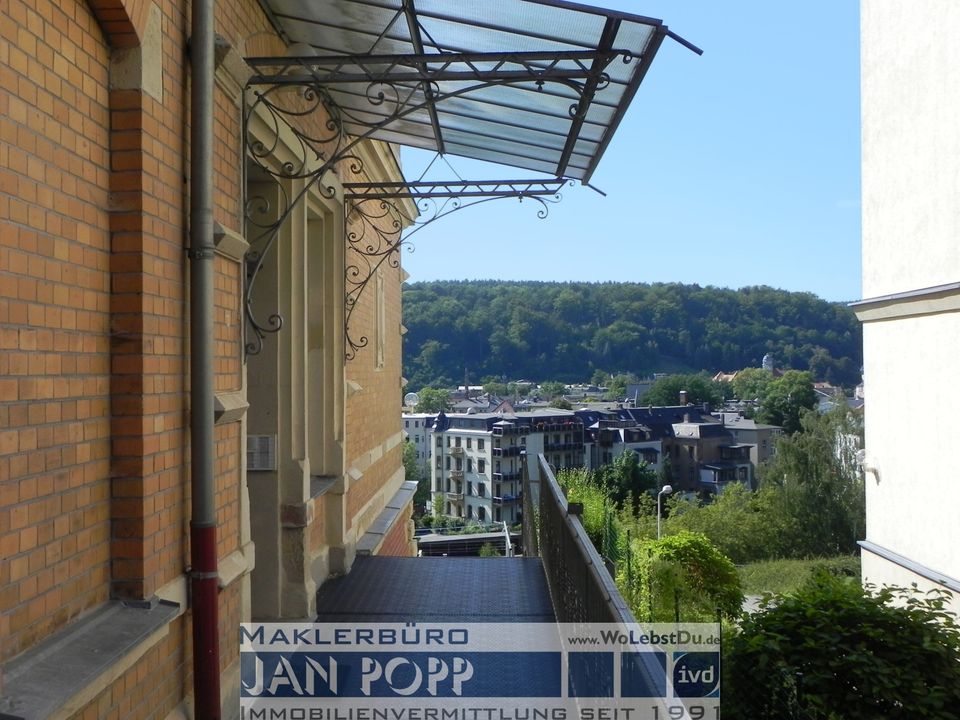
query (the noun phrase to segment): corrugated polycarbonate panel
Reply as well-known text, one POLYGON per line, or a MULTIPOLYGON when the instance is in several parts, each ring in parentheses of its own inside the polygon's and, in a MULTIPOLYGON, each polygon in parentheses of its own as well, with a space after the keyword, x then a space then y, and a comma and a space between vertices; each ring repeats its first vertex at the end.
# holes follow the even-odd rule
POLYGON ((554 133, 547 132, 542 128, 532 128, 505 124, 501 121, 491 121, 473 118, 463 118, 443 111, 441 115, 441 123, 445 129, 478 134, 487 137, 508 137, 516 141, 532 145, 540 145, 561 151, 566 143, 566 135, 560 132, 554 133))
POLYGON ((556 7, 522 3, 522 11, 518 12, 518 3, 514 0, 484 0, 480 2, 451 3, 447 0, 417 0, 416 7, 424 26, 428 28, 441 17, 469 27, 462 32, 478 38, 492 31, 513 34, 512 44, 497 49, 504 51, 551 49, 550 43, 567 47, 577 45, 584 49, 594 47, 603 29, 605 17, 597 14, 570 10, 558 12, 556 7))
POLYGON ((348 132, 419 147, 425 147, 556 175, 587 179, 623 113, 620 104, 630 100, 648 63, 641 58, 664 31, 659 20, 552 0, 324 0, 259 0, 289 42, 308 44, 319 57, 438 54, 438 62, 419 66, 408 61, 392 66, 377 62, 375 56, 334 68, 324 64, 316 73, 421 73, 427 76, 442 69, 444 53, 497 53, 499 58, 451 65, 445 69, 460 72, 506 70, 526 73, 520 80, 481 78, 439 81, 434 87, 440 93, 427 99, 425 85, 416 79, 396 83, 394 88, 367 82, 327 82, 327 91, 341 108, 348 132), (594 65, 594 57, 531 59, 525 66, 503 55, 537 51, 553 53, 621 51, 603 69, 607 80, 591 95, 587 74, 594 65), (549 78, 538 88, 534 74, 549 69, 576 71, 576 79, 549 78), (581 93, 570 82, 587 89, 588 108, 583 122, 575 122, 572 111, 581 101, 581 93), (613 31, 610 47, 600 48, 607 29, 613 31), (562 163, 563 149, 572 147, 566 166, 562 163))
POLYGON ((469 147, 460 146, 450 143, 447 150, 453 154, 510 166, 532 170, 545 173, 552 173, 555 164, 530 158, 514 156, 509 154, 469 147))

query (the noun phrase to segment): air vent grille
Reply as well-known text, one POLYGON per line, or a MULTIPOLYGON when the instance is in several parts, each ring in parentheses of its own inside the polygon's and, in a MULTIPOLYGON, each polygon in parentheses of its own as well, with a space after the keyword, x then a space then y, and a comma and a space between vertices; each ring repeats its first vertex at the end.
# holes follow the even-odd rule
POLYGON ((276 435, 247 435, 247 471, 276 471, 276 435))

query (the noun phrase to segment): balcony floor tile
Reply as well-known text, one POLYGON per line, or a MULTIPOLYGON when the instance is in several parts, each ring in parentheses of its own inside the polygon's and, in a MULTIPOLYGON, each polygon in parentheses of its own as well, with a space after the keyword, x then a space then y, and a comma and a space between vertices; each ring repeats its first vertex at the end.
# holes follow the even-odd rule
POLYGON ((345 576, 326 582, 317 593, 318 622, 556 622, 540 558, 423 557, 419 558, 381 557, 357 557, 350 572, 345 576))

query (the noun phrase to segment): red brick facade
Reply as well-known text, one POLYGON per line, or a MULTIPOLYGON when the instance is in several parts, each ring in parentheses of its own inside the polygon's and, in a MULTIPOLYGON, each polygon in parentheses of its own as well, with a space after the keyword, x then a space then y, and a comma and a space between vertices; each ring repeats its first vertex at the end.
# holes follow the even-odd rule
MULTIPOLYGON (((177 0, 7 0, 0 24, 0 556, 0 662, 7 662, 110 599, 144 599, 181 592, 189 562, 189 308, 186 216, 189 204, 188 2, 177 0), (111 71, 126 53, 140 49, 151 72, 159 64, 160 90, 111 83, 111 71), (150 46, 151 22, 160 30, 150 46)), ((386 269, 383 297, 388 338, 380 366, 369 348, 346 366, 346 376, 364 389, 345 406, 346 462, 379 448, 347 498, 347 525, 368 524, 385 484, 395 480, 401 464, 400 418, 400 269, 386 269)), ((75 714, 83 718, 166 718, 191 690, 188 610, 168 625, 166 634, 75 714)), ((217 224, 238 236, 244 235, 241 118, 239 100, 219 84, 214 99, 214 213, 217 224)), ((215 391, 242 395, 246 388, 243 355, 243 261, 218 255, 215 267, 215 391)), ((215 427, 218 554, 222 561, 245 552, 244 423, 234 418, 215 427)), ((243 55, 284 51, 256 0, 217 4, 216 31, 243 55)), ((241 577, 249 581, 249 568, 232 576, 220 594, 221 666, 225 671, 237 660, 237 628, 246 613, 241 577)), ((358 327, 374 327, 376 297, 366 295, 353 316, 358 327)), ((312 545, 325 542, 322 512, 308 530, 312 545)), ((405 523, 400 521, 385 545, 400 553, 405 523)))
POLYGON ((111 239, 109 217, 110 114, 107 88, 109 47, 85 4, 26 3, 7 3, 0 48, 0 269, 0 534, 2 601, 0 609, 3 660, 10 657, 109 596, 111 549, 111 239))

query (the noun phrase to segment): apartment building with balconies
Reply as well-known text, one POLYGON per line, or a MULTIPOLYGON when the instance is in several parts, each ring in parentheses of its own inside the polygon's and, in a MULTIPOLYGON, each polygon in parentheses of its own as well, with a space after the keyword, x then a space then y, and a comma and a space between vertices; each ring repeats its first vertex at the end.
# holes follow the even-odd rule
POLYGON ((408 442, 412 443, 415 449, 417 463, 424 475, 430 475, 431 444, 434 421, 437 413, 402 413, 402 420, 403 431, 408 442))
POLYGON ((774 425, 758 423, 752 419, 744 417, 738 413, 720 412, 718 415, 722 423, 732 434, 736 442, 754 446, 750 454, 750 458, 755 467, 769 460, 775 455, 776 445, 776 440, 783 435, 782 427, 774 425))
POLYGON ((682 422, 673 424, 673 436, 666 446, 670 458, 671 482, 675 490, 712 494, 719 493, 732 482, 740 482, 753 490, 754 484, 754 466, 750 458, 753 445, 736 442, 731 432, 720 424, 713 422, 697 422, 688 416, 682 422))
POLYGON ((515 523, 521 520, 521 490, 525 467, 536 473, 536 456, 541 453, 554 468, 575 467, 583 464, 584 434, 582 421, 569 411, 548 409, 523 414, 440 414, 434 423, 431 445, 432 493, 435 513, 481 523, 500 522, 515 523))
POLYGON ((650 426, 635 419, 622 409, 620 410, 602 410, 576 411, 585 424, 585 466, 592 470, 613 463, 616 458, 628 451, 636 453, 639 459, 656 472, 660 470, 664 438, 669 437, 670 426, 663 424, 650 426))

